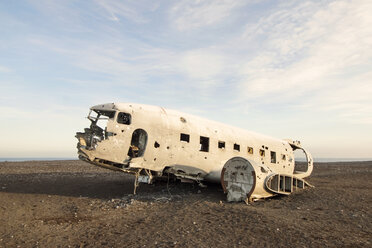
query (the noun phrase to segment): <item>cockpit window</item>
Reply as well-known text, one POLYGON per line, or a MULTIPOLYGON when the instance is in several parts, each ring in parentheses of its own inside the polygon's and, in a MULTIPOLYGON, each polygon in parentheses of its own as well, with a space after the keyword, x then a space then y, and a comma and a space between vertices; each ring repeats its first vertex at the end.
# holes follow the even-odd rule
POLYGON ((127 113, 121 112, 118 114, 117 121, 117 122, 121 124, 130 125, 131 123, 131 115, 127 113))
POLYGON ((115 115, 115 111, 112 111, 96 110, 95 109, 91 111, 88 116, 88 119, 91 120, 94 125, 101 128, 102 130, 106 128, 108 120, 111 119, 113 119, 115 115))
POLYGON ((97 110, 93 110, 89 112, 88 118, 92 121, 96 121, 100 119, 109 119, 114 118, 115 114, 115 111, 107 111, 97 110))

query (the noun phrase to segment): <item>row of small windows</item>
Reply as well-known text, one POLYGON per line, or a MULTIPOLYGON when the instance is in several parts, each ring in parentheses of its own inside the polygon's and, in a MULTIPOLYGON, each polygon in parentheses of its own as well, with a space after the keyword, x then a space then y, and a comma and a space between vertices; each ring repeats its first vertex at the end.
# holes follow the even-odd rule
MULTIPOLYGON (((131 123, 131 115, 127 113, 121 112, 120 111, 117 118, 117 122, 121 124, 130 125, 131 123)), ((209 152, 209 137, 200 136, 200 146, 199 151, 208 152, 209 152)), ((188 134, 181 133, 180 136, 180 140, 189 143, 190 141, 190 135, 188 134)), ((276 152, 272 151, 270 153, 270 157, 271 163, 276 163, 277 159, 276 158, 276 152)), ((265 157, 265 149, 269 148, 264 146, 261 148, 265 148, 259 150, 259 154, 261 157, 265 157)), ((225 149, 225 142, 223 141, 218 141, 218 148, 221 149, 225 149)), ((240 145, 235 143, 232 148, 236 151, 240 151, 240 145)), ((253 154, 253 147, 247 147, 247 150, 248 154, 253 154)), ((282 160, 286 160, 286 155, 282 153, 282 160)), ((156 148, 160 146, 156 141, 154 145, 156 148)))
MULTIPOLYGON (((208 152, 209 152, 209 137, 200 136, 200 144, 199 151, 208 152)), ((180 140, 189 143, 190 141, 190 135, 188 134, 181 133, 180 136, 180 140)), ((277 163, 276 152, 270 150, 270 155, 271 163, 277 163)), ((225 149, 225 142, 223 141, 218 141, 218 148, 221 149, 225 149)), ((240 145, 235 143, 234 142, 233 148, 234 150, 239 151, 240 151, 240 145)), ((262 157, 265 157, 265 149, 260 149, 258 154, 262 157)), ((253 147, 247 147, 247 150, 248 154, 253 154, 254 150, 253 147)), ((286 160, 286 155, 282 153, 282 160, 286 160)))
MULTIPOLYGON (((130 125, 131 123, 131 115, 127 113, 121 112, 120 111, 117 118, 117 122, 121 124, 130 125)), ((200 136, 200 146, 199 151, 205 152, 209 152, 209 137, 200 136)), ((180 140, 189 143, 190 141, 190 136, 189 134, 181 133, 180 136, 180 140)), ((276 153, 277 152, 271 151, 270 152, 270 159, 271 163, 275 163, 277 162, 276 153)), ((264 148, 259 150, 259 154, 261 157, 265 157, 265 149, 268 149, 268 147, 261 146, 264 148)), ((218 148, 221 149, 225 149, 225 142, 223 141, 218 141, 218 148)), ((233 149, 236 151, 240 151, 240 145, 235 143, 234 142, 233 149)), ((252 148, 254 147, 247 147, 247 150, 248 154, 253 154, 254 149, 252 148)), ((160 146, 156 141, 153 147, 157 148, 160 146)), ((282 153, 282 160, 286 160, 286 155, 282 153)))
MULTIPOLYGON (((198 150, 205 152, 209 152, 209 137, 200 136, 200 149, 198 150)), ((180 140, 189 143, 190 141, 190 135, 188 134, 181 133, 180 136, 180 140)))
MULTIPOLYGON (((200 151, 203 151, 208 152, 209 150, 209 137, 200 136, 200 151)), ((180 135, 180 140, 189 143, 190 141, 190 135, 182 133, 180 135)), ((218 148, 221 149, 225 149, 225 142, 223 141, 219 141, 218 144, 218 148)), ((234 144, 234 150, 240 151, 240 145, 238 144, 234 144)), ((252 147, 248 147, 248 153, 254 154, 253 153, 253 149, 252 147)))

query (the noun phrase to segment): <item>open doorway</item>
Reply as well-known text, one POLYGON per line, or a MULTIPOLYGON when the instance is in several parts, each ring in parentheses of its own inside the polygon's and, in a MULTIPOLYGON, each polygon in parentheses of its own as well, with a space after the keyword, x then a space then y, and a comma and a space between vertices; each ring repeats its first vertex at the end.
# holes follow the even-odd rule
POLYGON ((130 147, 128 151, 128 156, 130 156, 132 158, 139 157, 143 156, 146 148, 147 140, 147 133, 145 130, 141 129, 137 129, 133 132, 132 136, 131 143, 130 147))

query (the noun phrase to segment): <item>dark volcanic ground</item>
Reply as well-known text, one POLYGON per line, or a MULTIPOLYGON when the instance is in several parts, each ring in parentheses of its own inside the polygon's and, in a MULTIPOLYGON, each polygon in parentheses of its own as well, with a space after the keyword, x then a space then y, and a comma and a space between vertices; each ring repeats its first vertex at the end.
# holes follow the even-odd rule
POLYGON ((107 170, 79 161, 36 161, 32 162, 0 162, 0 247, 205 247, 372 247, 372 162, 318 163, 308 181, 316 187, 296 193, 289 196, 277 197, 249 204, 241 203, 227 203, 220 185, 209 185, 205 189, 193 184, 169 183, 163 182, 152 185, 140 185, 136 196, 132 195, 133 191, 133 176, 107 170))

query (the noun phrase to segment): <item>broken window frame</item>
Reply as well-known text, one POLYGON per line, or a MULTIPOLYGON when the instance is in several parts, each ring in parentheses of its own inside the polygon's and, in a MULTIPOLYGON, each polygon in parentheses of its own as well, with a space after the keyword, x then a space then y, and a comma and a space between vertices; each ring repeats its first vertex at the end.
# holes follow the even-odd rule
POLYGON ((253 154, 254 150, 253 147, 249 147, 248 145, 247 150, 248 154, 253 154))
POLYGON ((264 149, 261 149, 260 148, 259 153, 261 157, 265 157, 265 150, 264 149))
POLYGON ((95 125, 103 129, 108 126, 107 125, 108 120, 116 118, 115 117, 115 111, 110 111, 94 110, 94 109, 90 111, 87 118, 95 125), (104 124, 101 121, 98 125, 99 120, 104 122, 104 124), (96 115, 97 116, 93 116, 94 112, 96 115))
POLYGON ((116 111, 91 109, 87 117, 91 122, 89 134, 87 138, 88 147, 91 148, 95 148, 98 142, 99 142, 108 138, 108 137, 113 135, 113 133, 111 133, 107 132, 107 125, 109 120, 113 120, 115 117, 116 111))

